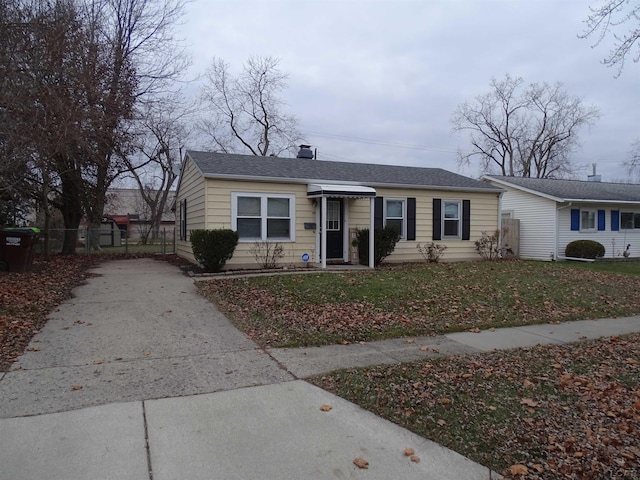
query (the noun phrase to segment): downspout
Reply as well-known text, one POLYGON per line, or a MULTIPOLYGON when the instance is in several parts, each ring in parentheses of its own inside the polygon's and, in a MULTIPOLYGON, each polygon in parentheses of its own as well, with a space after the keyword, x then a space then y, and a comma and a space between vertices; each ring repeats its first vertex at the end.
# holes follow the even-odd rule
POLYGON ((500 192, 498 198, 498 252, 500 252, 500 257, 502 257, 503 248, 502 243, 503 239, 502 226, 502 199, 505 192, 500 192))
POLYGON ((552 259, 565 259, 565 257, 559 255, 559 218, 558 211, 568 208, 572 207, 572 202, 567 203, 569 204, 556 208, 555 217, 554 227, 555 231, 555 251, 553 252, 554 258, 552 259))

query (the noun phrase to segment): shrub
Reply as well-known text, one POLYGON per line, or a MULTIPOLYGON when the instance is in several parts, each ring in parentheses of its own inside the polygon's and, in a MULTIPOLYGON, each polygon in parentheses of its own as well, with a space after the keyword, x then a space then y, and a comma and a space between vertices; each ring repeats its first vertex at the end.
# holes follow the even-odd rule
POLYGON ((499 244, 499 239, 500 233, 497 229, 492 235, 488 235, 486 232, 482 232, 480 239, 479 239, 474 242, 477 253, 485 260, 496 260, 500 257, 499 244))
MULTIPOLYGON (((400 238, 400 235, 397 229, 392 227, 374 228, 374 266, 379 266, 385 258, 391 254, 400 238)), ((357 229, 354 244, 358 247, 359 263, 363 265, 369 265, 369 229, 357 229)))
POLYGON ((604 257, 605 253, 605 246, 598 242, 591 240, 577 240, 569 243, 565 249, 565 257, 596 259, 596 257, 604 257))
POLYGON ((430 242, 422 246, 419 242, 416 246, 419 252, 427 262, 437 263, 443 254, 447 247, 444 245, 437 244, 433 242, 430 242))
POLYGON ((190 231, 190 237, 193 253, 196 261, 202 265, 207 272, 219 272, 227 261, 232 257, 238 242, 238 233, 232 230, 226 229, 216 229, 212 230, 194 230, 190 231))
POLYGON ((278 260, 284 257, 284 247, 279 243, 274 243, 266 241, 256 241, 250 249, 250 252, 258 264, 265 269, 276 269, 278 260))

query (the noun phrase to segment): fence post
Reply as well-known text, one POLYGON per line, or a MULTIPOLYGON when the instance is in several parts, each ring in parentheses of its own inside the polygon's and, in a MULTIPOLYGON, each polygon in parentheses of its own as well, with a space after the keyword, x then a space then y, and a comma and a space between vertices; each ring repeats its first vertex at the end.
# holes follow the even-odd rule
POLYGON ((91 230, 87 225, 85 228, 85 252, 86 254, 90 254, 90 250, 91 238, 90 239, 91 232, 90 234, 91 230))
POLYGON ((125 254, 129 253, 128 252, 128 231, 126 236, 125 234, 125 254))
POLYGON ((162 233, 162 254, 166 254, 166 229, 163 228, 162 233))

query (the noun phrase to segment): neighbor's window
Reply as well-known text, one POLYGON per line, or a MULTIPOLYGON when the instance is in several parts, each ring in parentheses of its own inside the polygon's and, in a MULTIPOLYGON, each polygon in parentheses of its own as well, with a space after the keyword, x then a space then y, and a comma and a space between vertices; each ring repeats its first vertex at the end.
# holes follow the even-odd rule
POLYGON ((640 229, 640 213, 628 212, 620 212, 620 229, 640 229))
POLYGON ((581 210, 580 215, 581 213, 581 221, 580 226, 581 230, 595 230, 597 225, 596 220, 596 211, 592 210, 581 210))
POLYGON ((243 193, 232 193, 232 228, 237 231, 240 240, 295 240, 294 223, 294 210, 295 200, 293 195, 243 193))
POLYGON ((401 239, 405 237, 406 221, 406 199, 385 199, 385 227, 395 227, 400 234, 401 239))
POLYGON ((461 201, 449 201, 445 200, 442 202, 443 208, 443 237, 456 238, 460 238, 461 216, 461 201))

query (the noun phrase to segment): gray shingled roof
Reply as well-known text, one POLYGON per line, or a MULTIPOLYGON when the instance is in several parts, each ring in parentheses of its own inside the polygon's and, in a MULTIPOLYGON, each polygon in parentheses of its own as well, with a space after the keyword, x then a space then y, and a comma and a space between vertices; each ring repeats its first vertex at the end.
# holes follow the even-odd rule
POLYGON ((438 168, 427 168, 359 163, 353 163, 294 158, 267 157, 207 152, 188 150, 187 153, 200 169, 206 177, 245 177, 249 179, 284 179, 301 183, 314 183, 349 182, 360 185, 376 186, 388 185, 427 188, 489 191, 500 192, 501 188, 438 168))
POLYGON ((484 177, 506 183, 557 198, 562 201, 575 201, 579 200, 598 201, 640 202, 640 184, 630 184, 584 181, 574 180, 527 178, 489 175, 484 177))

